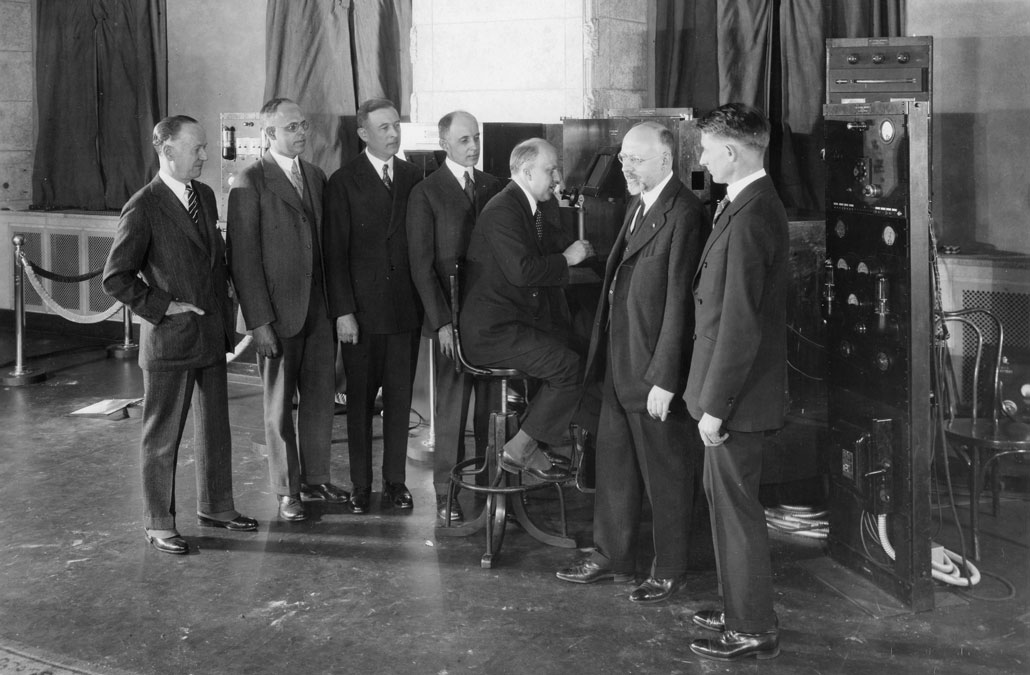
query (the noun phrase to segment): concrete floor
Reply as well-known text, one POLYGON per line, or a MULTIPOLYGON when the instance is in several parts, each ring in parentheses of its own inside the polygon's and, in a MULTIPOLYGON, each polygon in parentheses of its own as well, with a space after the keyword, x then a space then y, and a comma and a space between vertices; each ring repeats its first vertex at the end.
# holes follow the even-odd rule
MULTIPOLYGON (((630 585, 564 585, 553 576, 576 552, 540 545, 516 528, 509 528, 501 558, 492 570, 479 568, 483 539, 435 539, 430 467, 409 462, 408 482, 417 503, 413 514, 375 508, 360 517, 338 507, 313 509, 314 517, 300 525, 277 521, 264 458, 251 439, 261 431, 261 390, 244 379, 230 385, 237 507, 260 522, 260 532, 239 534, 199 528, 190 516, 195 498, 191 442, 184 441, 178 474, 179 531, 199 550, 186 558, 160 554, 145 544, 141 527, 138 464, 139 418, 113 420, 70 417, 69 412, 101 399, 142 396, 140 372, 133 362, 102 359, 102 351, 88 349, 41 361, 51 374, 45 383, 0 391, 0 673, 467 673, 877 673, 1025 673, 1030 655, 1027 503, 1018 497, 1004 501, 1000 518, 983 516, 984 581, 969 594, 941 589, 935 611, 914 615, 826 557, 821 543, 773 535, 773 549, 783 654, 773 661, 730 664, 704 662, 689 652, 689 641, 702 633, 689 623, 690 613, 717 600, 709 544, 698 542, 689 586, 664 607, 636 607, 626 599, 630 585), (845 580, 846 595, 833 591, 826 579, 845 580), (996 574, 1014 584, 1015 596, 1001 601, 1008 591, 996 574)), ((570 488, 571 528, 582 544, 589 541, 591 498, 570 488)), ((333 480, 347 486, 345 417, 336 416, 333 480)), ((34 335, 32 353, 41 354, 83 345, 66 337, 34 335)), ((546 519, 556 504, 537 492, 530 507, 546 519)), ((959 548, 948 514, 937 541, 959 548)), ((0 357, 13 357, 10 336, 0 335, 0 357)))

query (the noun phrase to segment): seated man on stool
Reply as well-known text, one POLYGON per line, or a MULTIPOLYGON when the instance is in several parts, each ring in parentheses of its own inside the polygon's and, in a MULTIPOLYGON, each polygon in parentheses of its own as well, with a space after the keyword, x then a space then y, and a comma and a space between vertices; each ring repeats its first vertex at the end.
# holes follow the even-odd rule
POLYGON ((529 402, 519 432, 503 446, 501 468, 513 473, 524 471, 543 481, 564 481, 569 475, 566 469, 554 465, 538 444, 561 445, 580 398, 580 358, 569 346, 570 317, 563 290, 569 281, 569 268, 593 255, 592 245, 584 239, 567 245, 558 227, 558 208, 552 192, 560 177, 556 149, 543 139, 533 138, 514 147, 510 158, 511 182, 485 206, 474 228, 467 255, 465 290, 460 328, 467 359, 478 366, 514 368, 541 382, 541 386, 529 402))

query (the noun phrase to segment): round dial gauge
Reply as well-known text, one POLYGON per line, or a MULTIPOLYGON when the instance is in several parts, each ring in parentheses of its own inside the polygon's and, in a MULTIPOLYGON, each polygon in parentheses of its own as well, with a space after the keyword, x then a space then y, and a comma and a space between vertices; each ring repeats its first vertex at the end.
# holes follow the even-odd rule
POLYGON ((841 270, 846 270, 844 271, 850 270, 850 266, 844 258, 840 258, 837 262, 837 268, 841 270))
POLYGON ((889 225, 883 228, 882 235, 882 239, 884 243, 888 246, 893 246, 895 242, 897 237, 897 232, 889 225))
POLYGON ((896 132, 894 123, 888 119, 884 119, 879 126, 879 134, 882 141, 886 143, 889 143, 893 141, 896 132))
POLYGON ((864 261, 858 263, 856 270, 858 274, 868 274, 869 270, 868 266, 864 261))
POLYGON ((885 372, 891 368, 892 360, 890 356, 883 352, 878 352, 875 357, 875 363, 878 370, 885 372))
POLYGON ((835 234, 840 238, 844 238, 847 232, 846 224, 842 220, 838 219, 834 228, 835 234))
POLYGON ((847 304, 854 306, 859 306, 860 304, 859 300, 856 294, 849 294, 847 298, 847 304))

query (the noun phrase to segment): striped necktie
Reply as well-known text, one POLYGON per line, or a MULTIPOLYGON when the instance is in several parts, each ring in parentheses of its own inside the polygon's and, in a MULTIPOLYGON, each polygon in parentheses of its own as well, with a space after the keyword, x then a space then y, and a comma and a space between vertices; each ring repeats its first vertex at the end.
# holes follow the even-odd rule
POLYGON ((199 208, 197 199, 191 183, 186 183, 186 189, 187 208, 190 216, 194 223, 199 226, 200 222, 199 213, 199 208))
POLYGON ((294 159, 291 170, 291 181, 301 199, 303 199, 304 194, 303 183, 303 179, 299 164, 299 160, 294 159))
POLYGON ((393 182, 389 174, 389 165, 384 163, 382 171, 382 179, 384 184, 388 190, 392 193, 393 182))
POLYGON ((731 203, 728 197, 723 198, 717 206, 713 220, 713 224, 718 221, 719 218, 726 208, 731 203))

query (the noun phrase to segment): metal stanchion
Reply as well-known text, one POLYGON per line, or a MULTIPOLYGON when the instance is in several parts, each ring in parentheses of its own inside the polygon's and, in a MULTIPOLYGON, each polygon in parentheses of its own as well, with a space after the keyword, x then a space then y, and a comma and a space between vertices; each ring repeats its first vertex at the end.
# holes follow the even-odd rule
POLYGON ((131 312, 127 306, 123 306, 123 343, 116 345, 111 345, 107 348, 110 357, 120 359, 135 359, 138 354, 139 348, 138 344, 133 341, 133 334, 131 312))
POLYGON ((15 235, 12 240, 14 247, 14 303, 15 325, 16 353, 15 368, 2 377, 3 384, 7 386, 19 386, 41 382, 46 379, 46 372, 38 369, 25 367, 23 347, 25 314, 24 305, 24 270, 22 264, 22 248, 25 238, 21 235, 15 235))

